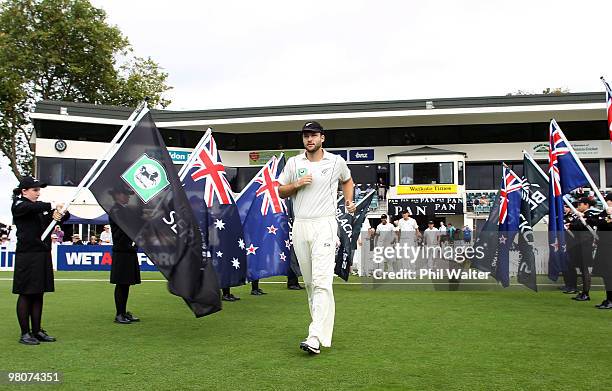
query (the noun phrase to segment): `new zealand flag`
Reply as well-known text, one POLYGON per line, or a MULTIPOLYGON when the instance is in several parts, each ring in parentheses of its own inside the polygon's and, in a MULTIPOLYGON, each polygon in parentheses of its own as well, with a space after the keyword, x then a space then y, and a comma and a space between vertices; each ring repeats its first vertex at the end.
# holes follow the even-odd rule
POLYGON ((499 226, 499 241, 498 260, 495 274, 498 281, 505 287, 509 286, 509 252, 515 236, 519 229, 521 205, 522 180, 511 170, 504 163, 503 170, 503 178, 500 193, 499 226))
POLYGON ((549 205, 549 278, 554 281, 558 280, 558 275, 567 269, 567 252, 564 231, 563 195, 567 194, 576 188, 588 185, 590 182, 581 164, 574 154, 571 146, 554 118, 549 125, 549 176, 550 180, 549 185, 550 200, 549 205))
POLYGON ((210 254, 219 280, 219 284, 221 288, 244 285, 246 276, 246 246, 243 234, 241 222, 231 188, 214 139, 211 132, 207 131, 185 165, 181 170, 180 177, 200 225, 200 229, 207 234, 210 254))
POLYGON ((291 259, 291 249, 289 220, 285 203, 280 197, 278 191, 279 183, 277 179, 284 166, 284 159, 277 159, 274 155, 237 197, 236 202, 243 226, 244 238, 246 245, 248 270, 247 275, 249 280, 257 280, 273 276, 286 275, 291 259))

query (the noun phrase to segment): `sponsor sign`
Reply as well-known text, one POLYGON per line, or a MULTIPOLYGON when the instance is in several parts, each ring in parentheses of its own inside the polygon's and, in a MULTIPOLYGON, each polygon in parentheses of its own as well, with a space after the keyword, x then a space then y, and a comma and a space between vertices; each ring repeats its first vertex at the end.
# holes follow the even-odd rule
POLYGON ((173 164, 182 164, 186 163, 190 156, 191 152, 179 150, 176 150, 168 149, 169 154, 172 160, 173 164))
MULTIPOLYGON (((579 158, 596 158, 601 157, 602 153, 601 149, 601 145, 597 143, 581 141, 570 141, 571 144, 579 158)), ((532 144, 531 149, 531 154, 536 158, 548 158, 549 147, 548 143, 542 143, 532 144)))
POLYGON ((374 159, 374 149, 359 149, 355 150, 350 150, 350 161, 373 161, 374 159))
POLYGON ((249 165, 262 166, 266 164, 270 159, 274 155, 278 157, 282 153, 284 153, 285 158, 288 159, 301 153, 303 150, 272 151, 253 151, 249 152, 249 165))
POLYGON ((402 210, 406 209, 410 211, 412 216, 432 216, 455 215, 463 214, 463 199, 459 197, 445 198, 423 197, 425 198, 397 199, 389 199, 388 204, 388 214, 392 216, 400 214, 402 210))
POLYGON ((458 190, 457 189, 457 185, 453 184, 434 184, 430 185, 401 185, 397 186, 397 195, 408 195, 431 194, 456 194, 458 190))
MULTIPOLYGON (((78 246, 70 245, 59 245, 57 248, 57 270, 62 271, 110 271, 112 260, 112 246, 108 245, 89 246, 89 245, 78 246)), ((144 253, 138 252, 137 256, 141 271, 158 271, 156 267, 144 253)))

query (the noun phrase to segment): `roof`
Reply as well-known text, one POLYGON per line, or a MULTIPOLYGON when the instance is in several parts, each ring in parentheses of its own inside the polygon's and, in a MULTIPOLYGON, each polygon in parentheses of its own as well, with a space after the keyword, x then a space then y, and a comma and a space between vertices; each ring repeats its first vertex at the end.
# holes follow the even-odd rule
POLYGON ((442 155, 457 154, 468 155, 464 152, 447 150, 443 149, 426 146, 393 154, 388 155, 388 157, 397 156, 409 156, 430 155, 442 155))
MULTIPOLYGON (((348 113, 387 111, 422 110, 427 108, 428 102, 433 104, 434 109, 467 108, 543 105, 598 103, 606 102, 604 92, 586 92, 582 93, 523 95, 450 98, 384 101, 313 104, 259 107, 175 111, 169 110, 152 110, 152 115, 156 121, 163 122, 187 121, 232 118, 241 118, 314 114, 348 113)), ((44 100, 36 104, 35 113, 48 114, 60 114, 60 107, 66 107, 71 116, 80 116, 123 120, 128 118, 133 109, 126 107, 44 100)))

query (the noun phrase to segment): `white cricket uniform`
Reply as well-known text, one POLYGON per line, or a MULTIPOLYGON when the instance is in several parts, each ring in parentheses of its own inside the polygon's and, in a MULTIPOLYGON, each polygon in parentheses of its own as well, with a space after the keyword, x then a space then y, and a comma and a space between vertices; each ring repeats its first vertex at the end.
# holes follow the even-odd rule
POLYGON ((440 232, 436 227, 425 229, 423 233, 423 244, 425 245, 424 252, 424 256, 426 260, 428 269, 433 269, 434 265, 435 254, 435 250, 439 248, 438 244, 440 232))
POLYGON ((334 271, 338 223, 335 218, 338 182, 347 182, 351 177, 347 164, 341 157, 324 150, 323 157, 319 162, 312 162, 308 160, 305 153, 290 158, 278 180, 281 185, 291 184, 306 175, 311 174, 313 178, 311 184, 301 187, 292 197, 295 220, 293 226, 293 244, 307 291, 309 307, 312 320, 310 325, 308 338, 317 338, 321 345, 325 347, 331 346, 335 312, 335 306, 332 286, 334 271))

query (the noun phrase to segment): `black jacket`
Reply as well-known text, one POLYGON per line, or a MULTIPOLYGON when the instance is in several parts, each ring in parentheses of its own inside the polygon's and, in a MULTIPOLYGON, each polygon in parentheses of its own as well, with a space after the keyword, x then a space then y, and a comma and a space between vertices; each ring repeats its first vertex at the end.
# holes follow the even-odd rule
MULTIPOLYGON (((23 196, 14 198, 11 209, 13 217, 13 222, 17 228, 17 240, 16 253, 35 252, 48 252, 51 248, 51 239, 49 234, 44 242, 39 239, 53 218, 53 210, 50 203, 42 202, 41 201, 33 202, 23 196)), ((67 211, 62 220, 62 222, 67 220, 70 216, 67 211)))
POLYGON ((129 237, 120 227, 115 221, 138 221, 139 217, 130 208, 126 208, 119 205, 115 204, 109 214, 109 224, 111 228, 113 243, 112 245, 113 253, 119 252, 128 253, 136 253, 137 249, 132 238, 129 237))

